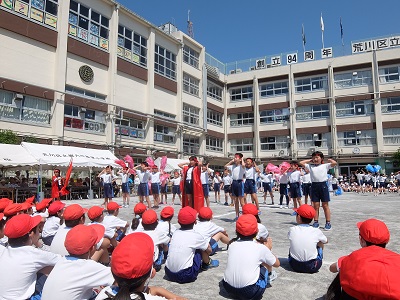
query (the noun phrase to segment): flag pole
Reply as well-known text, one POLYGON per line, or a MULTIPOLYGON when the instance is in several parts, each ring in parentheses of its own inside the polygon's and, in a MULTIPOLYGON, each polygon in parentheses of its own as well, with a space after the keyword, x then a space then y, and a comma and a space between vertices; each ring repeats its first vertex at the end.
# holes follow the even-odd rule
POLYGON ((322 45, 323 49, 325 48, 324 45, 324 24, 322 15, 322 11, 321 13, 321 17, 320 22, 321 27, 322 39, 322 45))
POLYGON ((306 41, 304 28, 304 24, 302 24, 302 40, 303 48, 303 52, 305 52, 305 45, 306 41))

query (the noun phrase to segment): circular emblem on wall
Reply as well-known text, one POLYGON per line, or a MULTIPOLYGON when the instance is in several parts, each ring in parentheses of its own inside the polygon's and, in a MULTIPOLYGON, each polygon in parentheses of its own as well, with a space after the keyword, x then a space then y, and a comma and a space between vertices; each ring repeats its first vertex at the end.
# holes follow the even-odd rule
POLYGON ((87 65, 84 65, 79 68, 79 75, 81 79, 85 82, 89 82, 93 79, 94 75, 92 68, 87 65))

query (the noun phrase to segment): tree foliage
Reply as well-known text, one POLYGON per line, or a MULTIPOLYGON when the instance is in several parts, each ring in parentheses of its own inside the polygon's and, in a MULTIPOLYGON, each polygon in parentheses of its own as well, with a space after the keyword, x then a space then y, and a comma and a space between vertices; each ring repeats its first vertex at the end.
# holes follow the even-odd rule
POLYGON ((16 134, 11 130, 6 130, 0 129, 0 143, 7 144, 19 144, 20 140, 16 134))

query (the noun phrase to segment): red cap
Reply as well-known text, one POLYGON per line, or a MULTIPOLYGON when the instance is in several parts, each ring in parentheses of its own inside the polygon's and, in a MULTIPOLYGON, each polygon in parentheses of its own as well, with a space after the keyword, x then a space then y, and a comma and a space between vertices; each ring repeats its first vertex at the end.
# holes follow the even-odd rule
POLYGON ((33 204, 34 200, 35 200, 35 196, 32 196, 28 198, 24 201, 31 204, 33 204))
POLYGON ((67 251, 72 255, 81 255, 86 253, 103 238, 105 230, 104 226, 100 224, 95 224, 88 226, 81 224, 79 224, 68 231, 65 240, 64 244, 67 251))
POLYGON ((36 204, 36 210, 39 211, 44 209, 48 207, 49 203, 54 199, 52 198, 44 198, 41 202, 37 203, 36 204))
POLYGON ((258 231, 258 227, 257 220, 254 215, 250 214, 244 214, 239 217, 236 223, 236 231, 240 234, 244 236, 250 236, 256 234, 258 231))
POLYGON ((1 221, 4 217, 4 214, 2 213, 0 213, 0 219, 1 221))
POLYGON ((55 214, 64 208, 66 204, 60 201, 54 201, 53 204, 52 202, 48 208, 48 212, 50 215, 54 215, 55 214))
POLYGON ((16 203, 11 203, 3 211, 5 216, 8 217, 16 215, 19 212, 23 210, 23 208, 22 204, 16 203))
POLYGON ((134 213, 137 214, 141 214, 146 211, 147 207, 142 203, 140 202, 136 204, 134 208, 134 213))
POLYGON ((130 279, 137 278, 149 273, 153 265, 154 244, 152 238, 147 234, 140 232, 135 232, 126 236, 125 236, 112 253, 111 264, 111 269, 112 273, 121 278, 130 279))
POLYGON ((4 234, 9 238, 18 238, 23 236, 27 234, 35 227, 41 222, 42 218, 41 216, 36 216, 32 217, 26 214, 21 214, 11 218, 7 223, 4 230, 4 234))
POLYGON ((384 244, 388 243, 390 238, 390 234, 388 229, 385 223, 379 220, 375 219, 369 219, 365 221, 356 223, 358 228, 359 228, 359 232, 362 238, 366 241, 375 244, 384 244))
POLYGON ((13 201, 7 198, 1 198, 0 201, 0 212, 3 212, 6 207, 10 204, 14 202, 13 201))
POLYGON ((142 223, 145 224, 152 224, 156 222, 158 218, 156 212, 153 210, 148 210, 144 212, 142 216, 142 223))
POLYGON ((257 207, 253 204, 252 203, 249 203, 245 204, 242 208, 243 214, 250 214, 255 216, 258 215, 258 211, 257 207))
POLYGON ((315 210, 312 206, 305 204, 304 204, 299 207, 300 208, 294 209, 294 210, 297 214, 305 218, 309 219, 313 219, 315 215, 315 210))
POLYGON ((83 208, 78 204, 73 204, 71 205, 66 207, 63 214, 65 220, 74 220, 78 219, 84 215, 87 211, 88 210, 83 208))
POLYGON ((90 220, 93 220, 100 216, 103 213, 104 209, 102 207, 98 206, 94 206, 92 207, 88 210, 87 214, 90 220))
POLYGON ((107 210, 113 211, 118 209, 122 207, 123 206, 121 206, 117 203, 113 201, 110 201, 107 205, 107 210))
POLYGON ((33 204, 29 202, 25 202, 21 203, 21 205, 22 209, 20 210, 24 211, 29 209, 32 208, 33 204))
POLYGON ((172 217, 174 215, 174 211, 173 207, 169 206, 167 206, 163 208, 160 214, 162 216, 160 217, 167 218, 172 217))
POLYGON ((181 224, 186 225, 190 224, 195 223, 197 215, 197 211, 193 209, 193 208, 189 206, 186 206, 180 210, 178 214, 178 222, 181 224))
POLYGON ((377 246, 368 246, 355 251, 343 259, 340 268, 340 280, 341 286, 346 293, 356 299, 400 299, 400 277, 397 275, 400 268, 400 258, 399 254, 377 246))
POLYGON ((199 217, 203 218, 204 219, 212 219, 213 212, 212 211, 209 207, 202 207, 199 211, 199 217))

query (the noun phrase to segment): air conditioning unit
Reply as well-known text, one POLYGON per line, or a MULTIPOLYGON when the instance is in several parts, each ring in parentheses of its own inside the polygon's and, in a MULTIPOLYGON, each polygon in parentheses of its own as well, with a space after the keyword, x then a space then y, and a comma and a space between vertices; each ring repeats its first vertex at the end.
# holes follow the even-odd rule
POLYGON ((318 148, 316 147, 310 147, 308 151, 309 154, 311 154, 315 152, 315 150, 316 152, 318 148))
POLYGON ((235 73, 241 73, 242 71, 243 70, 239 68, 239 69, 234 70, 237 72, 235 73))
POLYGON ((81 107, 79 110, 79 113, 86 113, 86 108, 85 107, 81 107))
POLYGON ((356 131, 356 135, 361 135, 361 131, 356 131))
POLYGON ((23 95, 18 93, 16 95, 15 93, 14 101, 22 101, 23 99, 23 95))
POLYGON ((236 70, 231 70, 230 69, 229 74, 235 74, 236 72, 236 70))
POLYGON ((313 134, 313 138, 314 140, 318 139, 319 134, 318 136, 318 134, 313 134))
POLYGON ((288 152, 288 150, 287 149, 283 149, 279 151, 278 156, 283 157, 285 157, 289 155, 288 152))

